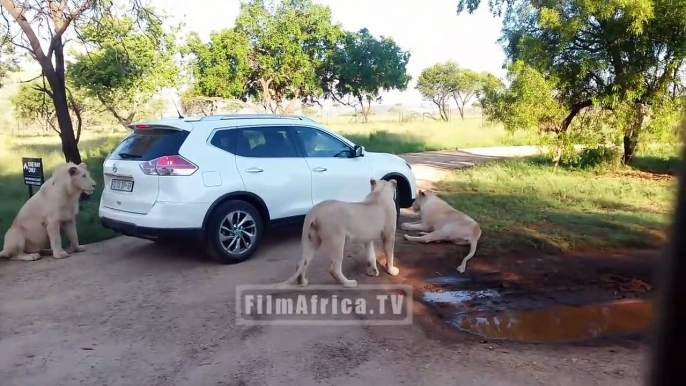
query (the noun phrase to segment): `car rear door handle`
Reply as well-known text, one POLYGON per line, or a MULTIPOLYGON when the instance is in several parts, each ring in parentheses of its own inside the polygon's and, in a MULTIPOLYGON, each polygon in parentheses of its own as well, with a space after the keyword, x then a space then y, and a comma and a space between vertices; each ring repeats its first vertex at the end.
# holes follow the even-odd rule
POLYGON ((258 168, 254 167, 253 168, 249 168, 245 170, 246 172, 253 173, 258 173, 263 172, 263 169, 258 168))
POLYGON ((323 172, 327 170, 326 168, 322 167, 317 167, 313 169, 313 171, 318 172, 323 172))

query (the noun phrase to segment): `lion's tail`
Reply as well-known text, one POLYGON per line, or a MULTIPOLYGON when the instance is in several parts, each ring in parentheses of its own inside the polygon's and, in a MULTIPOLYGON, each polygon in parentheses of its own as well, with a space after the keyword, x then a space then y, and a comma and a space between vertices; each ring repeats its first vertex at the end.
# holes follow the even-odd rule
POLYGON ((472 230, 472 234, 468 241, 470 245, 470 249, 468 255, 464 257, 458 269, 461 272, 465 272, 467 261, 473 257, 476 251, 478 242, 481 236, 482 232, 479 226, 477 224, 476 227, 472 230))
POLYGON ((312 219, 306 218, 303 228, 301 238, 302 256, 300 261, 296 267, 295 273, 288 279, 281 284, 287 285, 291 284, 297 280, 301 281, 304 276, 305 270, 314 256, 316 251, 321 243, 321 239, 318 233, 318 224, 316 219, 312 219))

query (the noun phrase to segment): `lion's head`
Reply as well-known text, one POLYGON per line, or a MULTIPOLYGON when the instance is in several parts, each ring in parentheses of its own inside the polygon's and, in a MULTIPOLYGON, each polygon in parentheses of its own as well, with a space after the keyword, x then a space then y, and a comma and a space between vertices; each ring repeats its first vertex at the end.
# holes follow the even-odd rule
POLYGON ((77 165, 73 163, 68 163, 57 172, 58 178, 58 182, 66 184, 70 191, 81 192, 91 195, 94 191, 97 183, 92 179, 85 163, 81 163, 77 165))
POLYGON ((394 200, 396 191, 397 181, 393 179, 387 180, 389 181, 383 180, 378 181, 374 179, 370 179, 371 192, 378 192, 383 197, 391 199, 389 200, 394 200))
POLYGON ((418 190, 417 198, 413 201, 412 208, 415 212, 419 212, 420 211, 422 206, 430 195, 433 195, 433 192, 430 190, 418 190))

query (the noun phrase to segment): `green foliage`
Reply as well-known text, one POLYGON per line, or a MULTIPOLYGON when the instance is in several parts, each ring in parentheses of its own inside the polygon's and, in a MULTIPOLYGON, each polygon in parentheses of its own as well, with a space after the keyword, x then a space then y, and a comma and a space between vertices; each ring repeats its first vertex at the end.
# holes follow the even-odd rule
POLYGON ((273 1, 253 0, 241 4, 241 8, 234 28, 215 32, 211 35, 209 43, 203 44, 197 36, 192 34, 182 52, 186 56, 191 56, 191 69, 196 82, 191 96, 218 97, 246 101, 249 97, 261 100, 264 108, 273 112, 290 113, 298 107, 298 102, 316 99, 323 92, 319 75, 328 53, 332 50, 342 34, 341 26, 331 23, 331 10, 327 7, 315 4, 310 0, 296 0, 281 2, 276 6, 273 1), (284 105, 288 99, 290 104, 284 105))
POLYGON ((173 57, 176 52, 175 41, 175 31, 165 31, 162 24, 164 20, 151 13, 147 17, 141 18, 107 16, 82 28, 80 35, 87 52, 71 52, 76 60, 68 65, 67 78, 78 88, 84 89, 89 96, 96 98, 111 112, 118 122, 125 126, 131 123, 141 110, 149 110, 154 106, 161 107, 159 102, 148 103, 165 87, 172 87, 176 85, 178 74, 178 69, 173 57))
MULTIPOLYGON (((13 105, 15 116, 19 121, 41 125, 47 129, 49 127, 58 132, 60 131, 56 116, 55 108, 51 98, 52 90, 49 84, 40 79, 21 84, 16 94, 10 96, 9 101, 13 105)), ((67 89, 69 110, 72 120, 77 122, 77 141, 80 134, 83 125, 102 124, 102 120, 98 119, 98 113, 103 110, 103 106, 84 92, 69 84, 67 89)))
MULTIPOLYGON (((566 112, 557 122, 559 135, 570 128, 581 112, 590 108, 598 121, 593 126, 600 127, 611 126, 616 132, 612 138, 623 138, 625 155, 624 161, 629 162, 638 145, 649 137, 674 140, 675 117, 680 108, 684 94, 684 84, 681 76, 686 58, 686 0, 641 0, 629 1, 567 0, 553 2, 498 0, 488 2, 493 14, 505 14, 503 34, 501 42, 505 43, 506 55, 511 63, 522 62, 540 75, 562 110, 566 112)), ((471 13, 480 5, 481 0, 458 0, 458 13, 466 10, 471 13)), ((492 112, 500 109, 500 114, 491 114, 495 118, 503 118, 508 108, 491 97, 492 112)), ((536 115, 523 127, 528 128, 533 121, 542 122, 542 129, 548 129, 551 122, 536 115)))
POLYGON ((460 69, 456 62, 449 61, 444 63, 437 63, 423 70, 418 77, 416 88, 420 93, 423 99, 431 101, 438 106, 440 116, 442 120, 448 121, 449 117, 449 101, 459 76, 460 69))
POLYGON ((482 93, 488 87, 494 88, 494 82, 498 79, 490 73, 478 73, 472 70, 460 68, 458 64, 452 61, 442 63, 438 63, 422 71, 418 79, 416 88, 425 100, 431 101, 438 106, 441 119, 445 121, 449 120, 449 99, 453 98, 463 120, 466 106, 473 97, 479 98, 482 93))
POLYGON ((379 92, 393 90, 405 90, 411 78, 407 73, 407 65, 411 54, 398 46, 392 38, 383 36, 375 37, 365 28, 355 32, 347 32, 327 59, 327 63, 320 72, 326 95, 336 101, 356 108, 360 107, 365 123, 370 112, 372 101, 380 101, 379 92), (352 97, 354 102, 342 102, 346 96, 352 97))
POLYGON ((211 32, 208 44, 202 42, 197 33, 193 32, 189 35, 186 45, 182 48, 181 53, 185 55, 193 54, 194 58, 190 63, 190 68, 195 81, 188 98, 199 96, 241 99, 245 97, 247 84, 252 74, 249 59, 250 44, 246 35, 233 29, 226 29, 211 32))
POLYGON ((211 33, 209 42, 203 43, 196 34, 191 34, 181 52, 190 59, 189 64, 194 80, 193 88, 185 98, 189 105, 203 104, 202 97, 219 98, 237 101, 260 100, 266 111, 289 113, 297 109, 299 102, 310 104, 323 96, 348 105, 361 105, 366 102, 368 107, 362 111, 368 115, 371 102, 378 99, 380 90, 404 89, 411 78, 405 73, 409 54, 403 51, 388 37, 375 38, 365 29, 355 32, 347 32, 331 21, 331 10, 310 0, 297 0, 278 2, 259 0, 242 3, 235 27, 211 33), (344 96, 352 98, 353 102, 343 103, 344 96))

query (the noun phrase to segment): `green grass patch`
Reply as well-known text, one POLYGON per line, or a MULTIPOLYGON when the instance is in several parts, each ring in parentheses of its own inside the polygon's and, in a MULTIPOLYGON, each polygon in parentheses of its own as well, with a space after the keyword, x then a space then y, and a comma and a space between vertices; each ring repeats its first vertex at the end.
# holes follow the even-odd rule
POLYGON ((507 133, 501 126, 489 126, 483 125, 481 119, 468 118, 463 121, 443 122, 430 120, 426 121, 402 123, 395 121, 372 120, 368 123, 347 124, 347 123, 320 121, 324 126, 341 134, 357 144, 362 145, 369 151, 397 154, 427 151, 448 150, 481 147, 519 145, 538 145, 537 139, 525 132, 507 133))
POLYGON ((517 159, 491 162, 456 171, 449 179, 438 185, 437 193, 455 207, 476 219, 483 228, 482 244, 490 251, 526 250, 531 248, 562 252, 609 248, 638 247, 654 247, 664 240, 666 226, 670 223, 677 182, 669 176, 652 174, 626 167, 610 170, 595 170, 589 171, 555 168, 539 159, 517 159))

